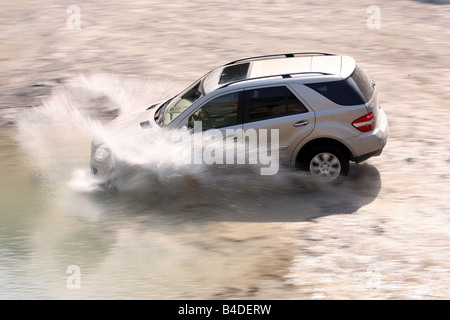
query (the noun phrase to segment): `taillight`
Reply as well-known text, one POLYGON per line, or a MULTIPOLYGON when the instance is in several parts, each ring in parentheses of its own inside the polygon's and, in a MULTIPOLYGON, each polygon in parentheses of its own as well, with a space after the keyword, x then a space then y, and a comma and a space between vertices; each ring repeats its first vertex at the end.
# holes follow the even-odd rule
POLYGON ((373 129, 375 125, 375 120, 374 115, 372 112, 368 114, 360 118, 359 118, 352 122, 352 125, 359 130, 363 132, 367 132, 372 130, 373 129))

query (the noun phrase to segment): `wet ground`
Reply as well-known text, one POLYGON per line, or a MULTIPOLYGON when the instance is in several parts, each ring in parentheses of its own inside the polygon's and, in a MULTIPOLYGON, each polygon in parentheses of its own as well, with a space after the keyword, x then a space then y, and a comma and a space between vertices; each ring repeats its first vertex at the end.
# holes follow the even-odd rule
POLYGON ((449 170, 450 166, 449 115, 445 105, 450 96, 446 83, 450 80, 449 36, 448 21, 450 6, 414 1, 377 1, 381 19, 368 24, 370 2, 333 2, 259 1, 206 3, 199 1, 165 3, 140 1, 79 2, 81 29, 68 29, 66 9, 73 3, 49 1, 6 1, 0 16, 2 26, 0 60, 0 145, 1 192, 0 197, 0 298, 176 298, 371 299, 447 299, 450 295, 450 269, 449 170), (161 188, 134 188, 116 195, 93 189, 88 174, 89 142, 95 127, 123 112, 130 112, 193 81, 211 68, 238 58, 273 52, 321 51, 352 55, 376 81, 382 106, 389 118, 391 137, 382 155, 361 165, 352 165, 350 177, 338 188, 318 186, 284 171, 271 180, 247 173, 225 174, 203 172, 199 180, 164 172, 165 182, 161 188), (79 267, 81 288, 69 289, 70 266, 79 267))

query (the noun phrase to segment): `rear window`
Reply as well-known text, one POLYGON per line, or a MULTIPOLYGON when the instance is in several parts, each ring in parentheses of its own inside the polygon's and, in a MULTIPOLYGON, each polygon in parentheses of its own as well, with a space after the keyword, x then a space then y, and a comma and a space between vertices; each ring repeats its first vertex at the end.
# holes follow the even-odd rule
POLYGON ((357 65, 355 70, 351 76, 350 76, 354 81, 358 87, 364 97, 366 102, 367 102, 372 98, 374 91, 373 82, 371 78, 357 65))
POLYGON ((305 84, 305 85, 314 90, 335 103, 347 106, 364 104, 370 100, 374 92, 372 81, 358 65, 351 76, 343 80, 317 83, 305 84))

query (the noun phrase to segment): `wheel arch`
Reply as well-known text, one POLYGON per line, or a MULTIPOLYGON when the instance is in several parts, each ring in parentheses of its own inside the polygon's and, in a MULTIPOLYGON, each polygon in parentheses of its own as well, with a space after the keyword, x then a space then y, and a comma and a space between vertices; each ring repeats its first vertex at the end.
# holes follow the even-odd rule
POLYGON ((295 155, 293 159, 293 166, 297 166, 303 162, 304 162, 305 158, 310 150, 317 147, 322 146, 331 146, 337 148, 342 151, 345 156, 348 160, 352 160, 353 158, 352 152, 350 150, 345 144, 335 139, 323 137, 324 138, 317 138, 313 140, 309 141, 299 148, 295 155))

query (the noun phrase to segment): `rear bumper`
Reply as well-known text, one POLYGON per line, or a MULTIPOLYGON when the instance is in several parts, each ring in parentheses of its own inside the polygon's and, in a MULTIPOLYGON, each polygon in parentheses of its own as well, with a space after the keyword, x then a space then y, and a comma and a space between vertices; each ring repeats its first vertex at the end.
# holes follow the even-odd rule
POLYGON ((372 157, 381 155, 382 152, 384 148, 384 145, 383 147, 375 151, 359 156, 355 157, 352 159, 350 159, 356 163, 360 163, 366 160, 367 160, 372 157))
POLYGON ((389 134, 389 130, 387 118, 383 110, 381 108, 378 115, 380 119, 376 128, 372 131, 358 136, 350 140, 350 143, 357 152, 353 152, 351 160, 357 163, 364 161, 370 158, 375 156, 379 156, 382 152, 387 142, 389 134))

